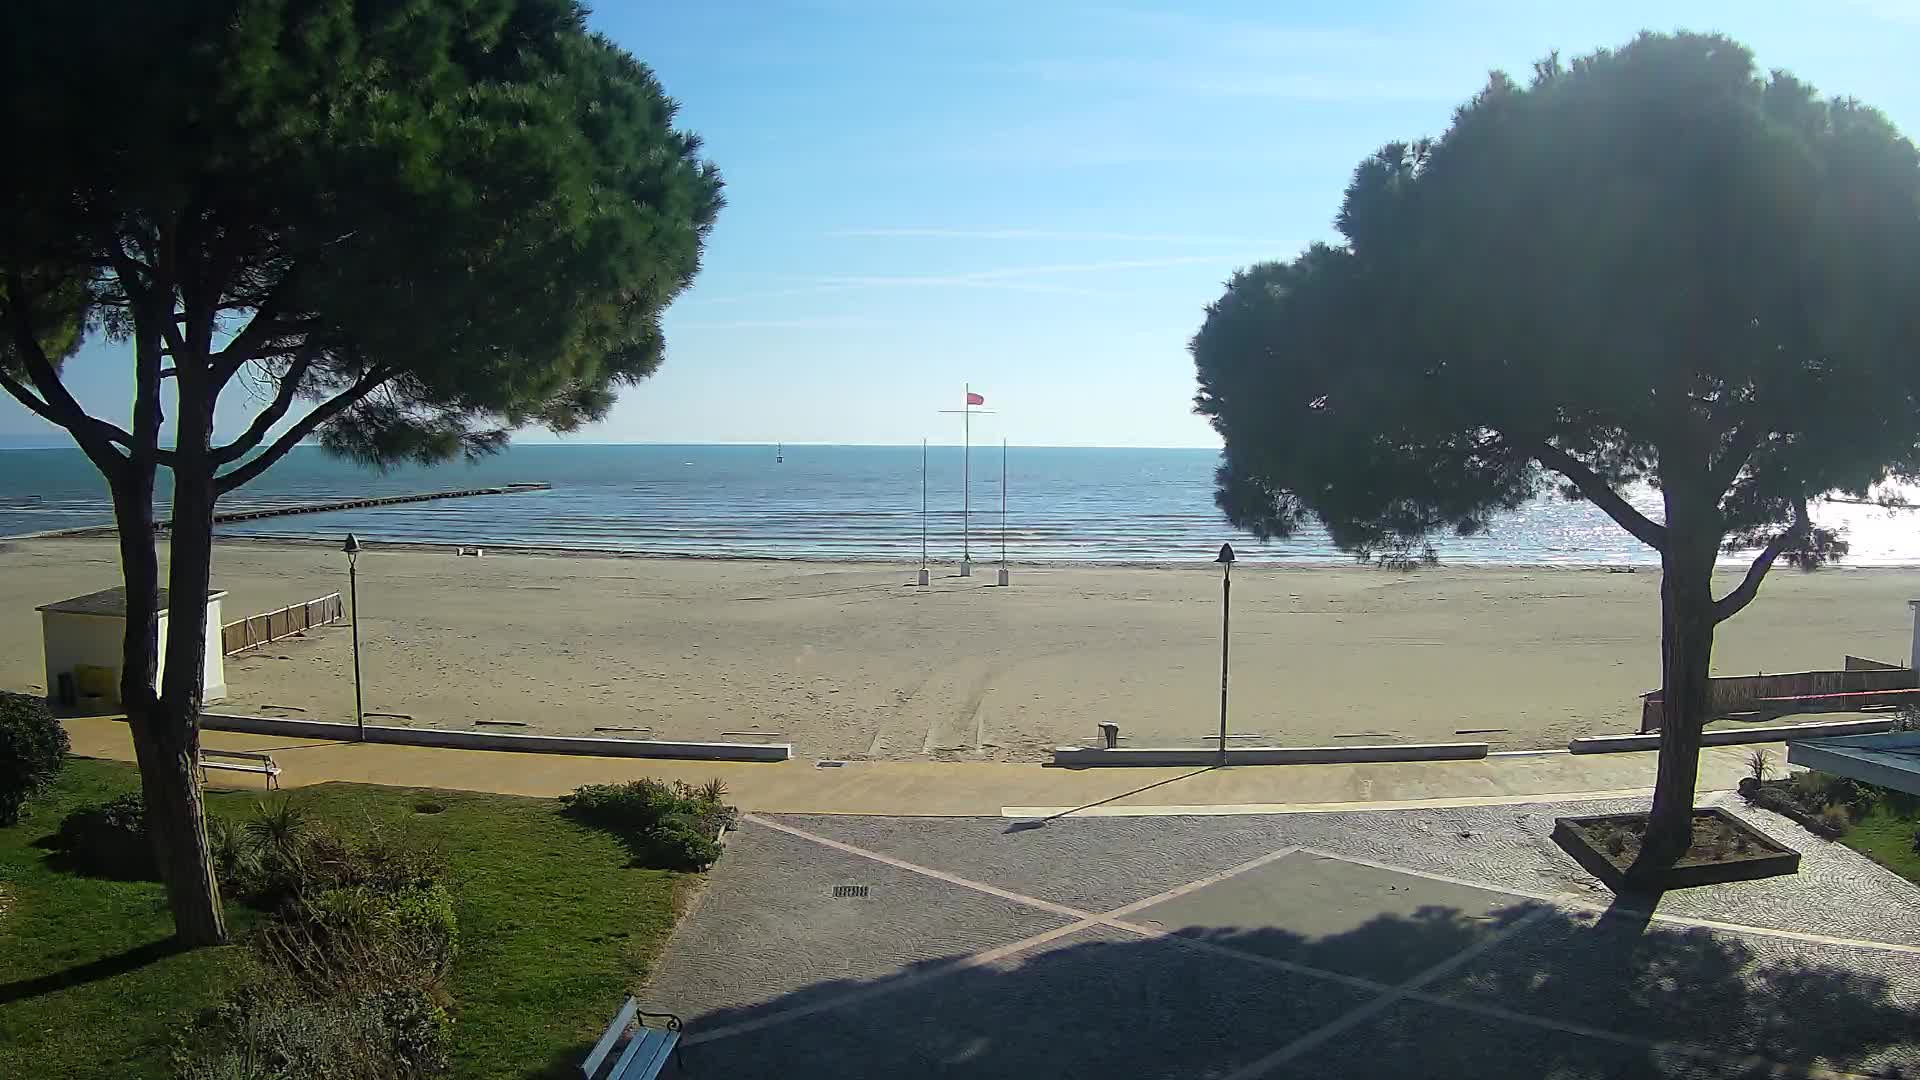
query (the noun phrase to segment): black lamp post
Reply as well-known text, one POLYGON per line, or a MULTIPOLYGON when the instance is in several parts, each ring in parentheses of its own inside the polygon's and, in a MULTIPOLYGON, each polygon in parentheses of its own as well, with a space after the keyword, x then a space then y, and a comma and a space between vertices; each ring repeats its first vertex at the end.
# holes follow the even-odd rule
POLYGON ((1215 561, 1223 566, 1222 652, 1219 740, 1219 764, 1224 767, 1227 762, 1228 708, 1228 674, 1231 567, 1236 557, 1230 544, 1223 544, 1215 561))
POLYGON ((361 546, 356 535, 349 533, 341 549, 349 557, 350 591, 350 603, 352 607, 352 639, 355 687, 355 713, 357 738, 364 742, 364 717, 362 701, 360 646, 358 630, 357 577, 357 559, 361 546))

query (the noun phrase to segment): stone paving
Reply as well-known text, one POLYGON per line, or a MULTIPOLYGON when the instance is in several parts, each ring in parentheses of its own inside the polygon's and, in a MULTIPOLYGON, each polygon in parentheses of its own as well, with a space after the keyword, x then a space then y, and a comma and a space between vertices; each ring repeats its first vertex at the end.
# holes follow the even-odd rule
POLYGON ((644 1000, 686 1018, 688 1076, 745 1078, 956 1077, 1351 1078, 1920 1076, 1920 890, 1849 851, 1733 800, 1727 806, 1804 855, 1799 876, 1668 893, 1652 914, 1619 904, 1547 838, 1556 814, 1608 812, 1608 803, 1250 816, 1004 820, 749 815, 658 968, 644 1000))

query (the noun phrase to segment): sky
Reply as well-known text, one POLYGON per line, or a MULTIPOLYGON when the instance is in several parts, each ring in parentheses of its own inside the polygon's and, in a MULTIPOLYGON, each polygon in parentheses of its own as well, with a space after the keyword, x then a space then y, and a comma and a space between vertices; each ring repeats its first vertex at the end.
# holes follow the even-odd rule
MULTIPOLYGON (((1196 384, 1185 344, 1234 269, 1335 237, 1332 220, 1353 165, 1384 142, 1441 134, 1452 111, 1497 68, 1521 75, 1550 50, 1571 56, 1626 42, 1640 29, 1722 31, 1752 47, 1762 68, 1786 68, 1831 96, 1852 95, 1884 110, 1909 137, 1920 136, 1920 81, 1911 76, 1920 34, 1920 0, 1544 3, 1533 0, 1254 0, 1200 4, 720 0, 666 4, 603 0, 590 23, 653 67, 727 180, 727 199, 696 284, 667 314, 668 360, 657 376, 626 391, 608 419, 568 438, 588 442, 956 443, 963 386, 983 394, 995 415, 976 420, 975 437, 1024 445, 1218 446, 1218 439, 1190 407, 1196 384)), ((68 368, 77 397, 107 417, 126 416, 128 354, 119 346, 91 342, 68 368)), ((50 429, 10 400, 0 401, 0 438, 34 440, 50 429)), ((236 433, 258 405, 241 387, 221 401, 220 430, 236 433)))

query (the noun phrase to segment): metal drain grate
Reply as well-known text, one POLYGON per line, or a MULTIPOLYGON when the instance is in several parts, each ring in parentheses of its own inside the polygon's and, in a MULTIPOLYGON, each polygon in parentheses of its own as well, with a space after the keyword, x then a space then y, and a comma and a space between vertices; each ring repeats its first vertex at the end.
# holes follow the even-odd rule
POLYGON ((865 885, 844 885, 834 887, 833 892, 834 898, 868 898, 870 886, 865 885))

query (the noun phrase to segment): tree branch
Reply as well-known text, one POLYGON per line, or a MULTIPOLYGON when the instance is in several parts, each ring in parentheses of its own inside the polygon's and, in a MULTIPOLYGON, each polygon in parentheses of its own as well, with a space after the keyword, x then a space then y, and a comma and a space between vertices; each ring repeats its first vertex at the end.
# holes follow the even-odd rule
POLYGON ((1650 520, 1629 503, 1592 469, 1568 453, 1541 439, 1528 448, 1538 461, 1569 479, 1584 496, 1602 509, 1619 525, 1649 547, 1664 552, 1667 541, 1667 527, 1650 520))
POLYGON ((1755 598, 1763 580, 1778 557, 1793 540, 1807 535, 1811 527, 1807 501, 1803 496, 1795 501, 1795 521, 1771 540, 1753 562, 1739 586, 1722 598, 1714 602, 1712 613, 1715 624, 1723 622, 1741 611, 1755 598))
POLYGON ((1727 446, 1718 459, 1711 464, 1709 470, 1709 482, 1716 491, 1725 492, 1738 477, 1742 468, 1746 465, 1760 441, 1759 433, 1752 427, 1744 425, 1735 429, 1729 437, 1727 446))
POLYGON ((347 389, 322 403, 294 424, 264 450, 240 466, 216 478, 216 489, 222 496, 254 479, 282 457, 308 435, 343 412, 390 378, 393 373, 387 368, 374 368, 347 389))
POLYGON ((30 389, 10 376, 4 369, 0 369, 0 389, 4 389, 29 410, 52 423, 62 427, 67 426, 47 403, 30 389))
POLYGON ((37 397, 9 376, 4 383, 8 392, 36 413, 69 431, 89 458, 111 480, 126 458, 113 448, 114 442, 131 449, 132 436, 116 426, 89 415, 68 392, 41 346, 28 310, 28 291, 19 275, 7 275, 7 315, 15 347, 29 380, 38 391, 37 397))
POLYGON ((286 295, 290 290, 293 271, 288 271, 276 288, 254 308, 254 314, 247 326, 224 347, 212 356, 212 365, 216 385, 224 385, 246 362, 260 358, 260 349, 274 338, 281 328, 277 326, 286 295))
POLYGON ((260 443, 274 426, 286 415, 298 394, 299 385, 311 367, 313 360, 312 352, 305 352, 296 358, 286 374, 281 378, 273 401, 255 417, 246 431, 229 444, 214 449, 210 457, 216 467, 238 460, 260 443))

